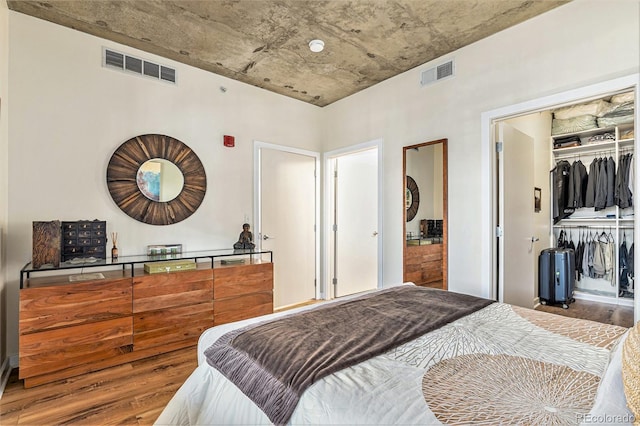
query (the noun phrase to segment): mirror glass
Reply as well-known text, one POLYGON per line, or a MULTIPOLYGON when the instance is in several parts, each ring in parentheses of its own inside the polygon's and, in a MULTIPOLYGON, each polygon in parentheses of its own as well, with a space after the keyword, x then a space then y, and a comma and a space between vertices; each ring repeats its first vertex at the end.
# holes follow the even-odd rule
POLYGON ((443 244, 443 217, 444 213, 443 174, 443 143, 435 143, 410 148, 405 150, 406 173, 405 178, 406 185, 405 189, 406 223, 406 245, 443 244))
POLYGON ((176 198, 182 191, 184 184, 184 177, 180 169, 174 164, 166 159, 158 158, 153 158, 143 163, 137 171, 136 179, 137 185, 143 195, 152 201, 167 202, 176 198))

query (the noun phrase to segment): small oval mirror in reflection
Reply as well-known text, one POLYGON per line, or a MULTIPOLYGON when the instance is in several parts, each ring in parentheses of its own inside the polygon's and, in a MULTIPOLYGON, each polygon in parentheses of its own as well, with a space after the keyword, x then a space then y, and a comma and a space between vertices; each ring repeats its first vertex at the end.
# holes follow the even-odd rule
POLYGON ((176 165, 169 161, 161 158, 153 158, 143 163, 138 170, 136 179, 138 187, 143 195, 152 201, 161 202, 167 202, 172 200, 180 194, 184 185, 184 177, 181 171, 176 165))

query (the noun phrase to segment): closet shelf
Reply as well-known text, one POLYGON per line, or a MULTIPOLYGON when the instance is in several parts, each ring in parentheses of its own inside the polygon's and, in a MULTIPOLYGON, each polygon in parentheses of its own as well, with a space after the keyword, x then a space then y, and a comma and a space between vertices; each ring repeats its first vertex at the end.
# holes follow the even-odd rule
POLYGON ((561 134, 553 135, 551 136, 553 140, 564 138, 570 136, 579 136, 581 139, 592 136, 605 133, 615 133, 616 126, 612 126, 610 127, 600 128, 596 128, 582 131, 565 133, 561 134))
POLYGON ((581 153, 602 151, 615 149, 616 142, 614 139, 609 141, 593 143, 572 147, 560 148, 551 150, 555 156, 565 154, 574 154, 581 153))

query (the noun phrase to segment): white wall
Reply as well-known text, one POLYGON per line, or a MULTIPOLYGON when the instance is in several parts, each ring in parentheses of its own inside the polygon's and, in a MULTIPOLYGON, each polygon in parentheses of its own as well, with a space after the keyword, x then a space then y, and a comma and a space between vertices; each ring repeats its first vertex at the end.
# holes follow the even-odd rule
POLYGON ((17 353, 17 333, 19 270, 31 257, 32 220, 59 220, 99 219, 107 221, 108 233, 118 232, 118 248, 121 256, 144 253, 148 244, 182 243, 185 250, 231 248, 246 217, 253 223, 253 141, 257 140, 316 151, 321 149, 319 122, 320 108, 257 88, 18 13, 9 12, 11 121, 9 132, 9 163, 8 258, 8 353, 17 353), (109 159, 116 148, 131 137, 146 133, 158 133, 173 136, 191 147, 203 163, 207 176, 207 193, 200 208, 185 221, 171 226, 152 226, 132 220, 113 203, 106 185, 106 169, 109 159), (178 84, 173 85, 101 67, 102 45, 177 68, 178 84), (235 135, 236 148, 225 148, 222 143, 222 134, 235 135), (228 88, 223 94, 220 86, 228 88))
POLYGON ((449 239, 449 290, 487 296, 490 285, 482 282, 490 273, 490 231, 486 225, 491 211, 490 194, 483 192, 483 182, 489 182, 488 167, 481 142, 481 113, 558 92, 637 72, 639 61, 639 4, 637 0, 606 2, 595 0, 576 0, 558 8, 424 65, 326 107, 323 119, 325 150, 335 149, 371 139, 382 138, 384 142, 384 265, 384 283, 388 285, 402 281, 402 205, 402 146, 448 137, 449 239), (451 58, 455 59, 456 76, 421 89, 419 84, 421 71, 451 58))
MULTIPOLYGON (((0 336, 6 336, 8 328, 7 324, 6 299, 7 294, 6 281, 7 276, 5 255, 6 251, 5 238, 7 226, 8 184, 8 107, 8 77, 9 33, 8 25, 9 21, 9 12, 5 2, 0 1, 0 336)), ((1 367, 7 355, 6 344, 4 337, 0 339, 0 365, 1 367)), ((0 377, 2 377, 2 372, 0 366, 0 377)))

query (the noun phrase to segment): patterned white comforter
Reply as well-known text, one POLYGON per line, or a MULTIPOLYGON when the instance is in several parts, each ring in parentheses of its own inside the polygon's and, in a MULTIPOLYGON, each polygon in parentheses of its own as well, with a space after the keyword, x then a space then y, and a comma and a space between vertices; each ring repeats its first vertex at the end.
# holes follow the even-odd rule
MULTIPOLYGON (((620 373, 620 341, 624 338, 625 328, 558 316, 499 303, 495 303, 386 353, 322 379, 304 393, 291 419, 291 424, 535 424, 624 423, 633 419, 626 407, 620 373)), ((201 336, 198 350, 199 366, 175 395, 157 420, 157 425, 248 424, 269 424, 268 418, 243 394, 205 361, 202 353, 212 342, 228 331, 266 318, 261 318, 211 328, 201 336)))

